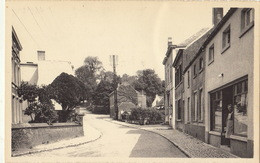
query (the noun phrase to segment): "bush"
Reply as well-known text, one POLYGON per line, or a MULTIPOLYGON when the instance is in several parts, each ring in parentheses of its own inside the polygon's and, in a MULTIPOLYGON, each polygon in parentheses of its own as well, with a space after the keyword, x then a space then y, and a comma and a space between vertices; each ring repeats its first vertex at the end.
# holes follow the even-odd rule
POLYGON ((34 123, 46 123, 50 124, 57 121, 58 120, 58 116, 54 110, 54 108, 52 104, 45 103, 33 102, 34 103, 30 103, 28 107, 26 109, 24 114, 27 115, 31 116, 31 118, 32 120, 29 122, 34 123), (32 116, 32 115, 34 115, 34 119, 32 116))
POLYGON ((132 109, 131 110, 131 114, 128 119, 130 121, 138 121, 140 125, 141 124, 149 123, 153 124, 157 124, 163 121, 163 116, 161 112, 155 109, 151 108, 144 108, 146 109, 138 108, 134 108, 132 109))

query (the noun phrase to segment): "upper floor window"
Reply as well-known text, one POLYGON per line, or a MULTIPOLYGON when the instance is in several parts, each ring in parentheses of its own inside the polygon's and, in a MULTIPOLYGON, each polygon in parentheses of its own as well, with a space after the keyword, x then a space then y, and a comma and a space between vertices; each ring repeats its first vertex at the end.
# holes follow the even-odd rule
POLYGON ((210 64, 213 60, 214 62, 214 45, 215 44, 211 45, 209 49, 208 61, 210 64))
POLYGON ((180 64, 177 68, 175 72, 175 86, 177 86, 182 80, 182 64, 180 64))
POLYGON ((187 75, 188 76, 187 78, 188 82, 187 80, 187 86, 189 89, 190 85, 190 72, 188 70, 187 75))
POLYGON ((195 77, 197 73, 196 70, 196 64, 194 64, 193 73, 194 77, 195 77))
POLYGON ((241 25, 242 29, 248 26, 252 23, 254 19, 254 15, 253 10, 252 8, 247 8, 242 11, 242 15, 241 20, 242 18, 242 23, 241 25))
POLYGON ((230 46, 230 26, 228 26, 224 31, 222 37, 222 48, 224 49, 230 46))
POLYGON ((200 58, 199 65, 199 69, 202 70, 204 65, 203 64, 203 58, 200 58))

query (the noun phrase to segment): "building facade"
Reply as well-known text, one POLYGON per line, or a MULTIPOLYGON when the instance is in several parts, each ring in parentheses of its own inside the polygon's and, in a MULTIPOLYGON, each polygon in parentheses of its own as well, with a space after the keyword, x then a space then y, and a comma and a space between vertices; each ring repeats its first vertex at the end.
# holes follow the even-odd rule
POLYGON ((206 106, 205 113, 205 140, 212 145, 219 147, 225 146, 230 147, 230 151, 235 154, 242 157, 253 157, 253 145, 254 141, 253 120, 253 110, 254 76, 253 72, 254 70, 254 21, 254 9, 250 8, 231 8, 216 27, 206 41, 204 45, 206 54, 205 61, 205 102, 206 106), (229 140, 225 135, 229 127, 233 130, 229 140), (233 119, 232 128, 227 124, 228 115, 233 115, 228 119, 233 119), (227 106, 232 104, 233 112, 228 111, 227 106))
MULTIPOLYGON (((125 83, 120 84, 117 89, 117 97, 118 115, 118 119, 120 119, 123 117, 121 116, 126 110, 126 112, 130 112, 131 109, 136 107, 145 108, 146 108, 146 96, 144 91, 136 91, 130 84, 123 82, 125 83)), ((114 97, 114 92, 113 92, 109 94, 110 110, 110 116, 111 118, 115 118, 116 115, 114 105, 115 102, 114 97)))
POLYGON ((12 52, 11 59, 12 72, 11 91, 11 98, 12 104, 11 102, 12 114, 12 124, 22 123, 22 100, 18 95, 18 94, 17 90, 21 83, 21 79, 20 60, 20 52, 22 49, 22 47, 17 35, 13 27, 12 28, 12 45, 11 43, 12 48, 10 49, 12 49, 11 54, 12 52))

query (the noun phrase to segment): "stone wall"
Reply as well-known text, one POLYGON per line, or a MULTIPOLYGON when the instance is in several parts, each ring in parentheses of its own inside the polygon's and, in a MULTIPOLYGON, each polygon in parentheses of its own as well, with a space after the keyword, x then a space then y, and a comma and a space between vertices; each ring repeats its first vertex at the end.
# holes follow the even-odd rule
POLYGON ((16 124, 12 126, 12 151, 16 151, 18 150, 31 148, 37 145, 44 144, 45 144, 58 141, 64 139, 79 137, 84 135, 83 128, 83 126, 75 123, 58 123, 50 125, 49 125, 45 123, 25 123, 23 124, 16 124))

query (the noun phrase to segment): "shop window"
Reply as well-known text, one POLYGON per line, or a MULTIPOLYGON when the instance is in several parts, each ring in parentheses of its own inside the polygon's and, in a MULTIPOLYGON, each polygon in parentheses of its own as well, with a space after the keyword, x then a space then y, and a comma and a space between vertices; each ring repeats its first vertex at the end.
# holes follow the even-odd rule
POLYGON ((234 134, 243 136, 247 136, 247 123, 248 119, 247 114, 247 105, 248 101, 247 100, 248 84, 247 80, 234 85, 233 90, 234 88, 234 134))
POLYGON ((208 60, 209 64, 214 61, 214 45, 215 44, 211 45, 209 49, 209 53, 208 60))
POLYGON ((230 26, 228 26, 225 30, 222 35, 222 48, 224 49, 230 46, 230 26))
POLYGON ((221 132, 222 130, 222 91, 218 91, 214 93, 213 92, 210 96, 211 100, 211 129, 215 131, 221 132))

